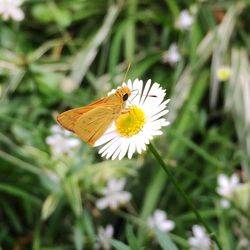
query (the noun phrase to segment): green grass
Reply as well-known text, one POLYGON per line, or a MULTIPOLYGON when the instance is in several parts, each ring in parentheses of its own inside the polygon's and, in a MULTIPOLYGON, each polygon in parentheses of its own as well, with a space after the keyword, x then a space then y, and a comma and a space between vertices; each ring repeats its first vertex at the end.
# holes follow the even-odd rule
MULTIPOLYGON (((46 138, 51 134, 50 127, 56 123, 55 116, 66 109, 83 106, 105 95, 109 91, 122 83, 128 64, 132 65, 126 79, 141 79, 145 82, 149 79, 159 83, 167 92, 167 98, 171 98, 167 118, 172 124, 163 130, 163 135, 155 137, 154 145, 179 186, 188 196, 192 204, 218 240, 223 250, 250 250, 250 242, 246 240, 246 246, 241 245, 244 239, 249 239, 249 215, 250 141, 249 118, 250 90, 249 85, 250 73, 249 54, 250 42, 248 34, 250 2, 246 1, 166 1, 132 0, 126 1, 78 0, 66 1, 42 0, 36 1, 26 0, 21 7, 26 15, 22 22, 0 20, 0 249, 7 249, 84 249, 95 249, 99 226, 114 225, 114 238, 107 243, 115 249, 166 249, 170 250, 189 249, 188 242, 193 224, 201 224, 190 207, 180 195, 149 151, 140 155, 134 155, 132 160, 111 161, 101 158, 97 148, 90 147, 83 141, 73 155, 55 158, 46 142, 46 138), (109 178, 126 178, 126 190, 132 194, 131 202, 116 211, 96 209, 95 203, 109 178), (229 176, 236 172, 246 186, 245 191, 238 192, 230 208, 223 210, 220 205, 220 196, 216 193, 217 177, 221 172, 229 176), (164 210, 177 226, 169 234, 159 231, 151 232, 147 226, 147 219, 157 209, 164 210), (181 31, 175 28, 175 20, 183 8, 194 12, 194 23, 189 31, 181 31), (162 62, 162 55, 173 42, 177 42, 182 58, 174 67, 162 62), (229 82, 220 82, 216 76, 219 65, 230 65, 231 75, 229 82)), ((211 249, 218 249, 215 243, 211 249)))

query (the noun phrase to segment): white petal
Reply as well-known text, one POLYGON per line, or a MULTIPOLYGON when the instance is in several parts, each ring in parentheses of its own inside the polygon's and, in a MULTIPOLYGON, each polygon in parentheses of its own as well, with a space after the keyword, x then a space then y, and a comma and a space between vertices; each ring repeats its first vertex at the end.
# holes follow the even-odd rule
POLYGON ((163 118, 160 119, 152 122, 149 122, 147 125, 147 129, 148 127, 149 131, 154 130, 158 130, 165 126, 168 126, 170 123, 163 118))
POLYGON ((115 131, 111 131, 113 132, 106 133, 102 136, 95 142, 94 147, 95 147, 99 146, 108 142, 117 136, 119 136, 117 132, 115 131))
POLYGON ((205 234, 204 228, 198 225, 194 225, 192 228, 192 229, 194 236, 198 237, 199 238, 203 238, 205 234))
POLYGON ((226 175, 222 174, 221 173, 218 177, 218 184, 221 186, 228 186, 229 180, 229 179, 226 175))
POLYGON ((72 139, 68 139, 67 142, 69 147, 71 148, 78 147, 76 146, 80 145, 80 143, 81 143, 79 139, 73 138, 72 139))
POLYGON ((117 140, 108 148, 107 149, 103 154, 104 156, 106 153, 106 159, 108 159, 112 156, 115 151, 119 149, 120 145, 121 147, 123 142, 122 138, 120 138, 117 140))
POLYGON ((136 149, 135 145, 135 141, 134 141, 136 137, 135 136, 131 138, 130 143, 129 149, 128 152, 128 158, 131 159, 136 149))
POLYGON ((146 84, 143 91, 141 101, 140 103, 142 106, 145 101, 148 95, 149 90, 151 85, 151 79, 149 79, 146 83, 146 84))
POLYGON ((61 127, 57 125, 53 125, 50 129, 52 133, 61 133, 62 131, 61 127))
POLYGON ((120 192, 119 195, 119 199, 121 204, 124 204, 128 202, 131 198, 131 194, 129 192, 123 191, 124 192, 120 192))
POLYGON ((153 130, 151 133, 151 135, 155 136, 157 135, 161 135, 164 133, 160 130, 153 130))
POLYGON ((114 233, 114 227, 113 226, 109 224, 109 226, 108 224, 105 231, 106 235, 106 238, 112 238, 112 237, 114 233))
POLYGON ((114 138, 107 143, 99 150, 99 154, 101 154, 105 151, 114 143, 121 138, 117 136, 117 137, 114 138))
POLYGON ((20 21, 24 19, 24 14, 22 10, 18 8, 12 8, 11 13, 12 18, 17 21, 20 21))
POLYGON ((131 90, 133 90, 132 81, 129 79, 127 83, 128 88, 131 90))
POLYGON ((121 151, 118 157, 119 160, 121 160, 126 154, 128 150, 129 146, 129 140, 124 140, 121 151))
POLYGON ((124 178, 120 178, 122 179, 116 180, 116 190, 120 190, 119 191, 124 189, 126 181, 126 179, 124 178))
POLYGON ((111 209, 116 210, 117 210, 117 209, 119 206, 119 204, 117 200, 115 199, 110 199, 109 205, 111 209))
POLYGON ((170 220, 166 220, 168 221, 164 221, 160 226, 160 229, 163 231, 170 231, 174 229, 175 225, 176 224, 172 221, 170 220))
POLYGON ((108 207, 109 203, 107 198, 103 197, 105 198, 102 198, 98 200, 97 199, 96 206, 96 207, 100 209, 104 209, 108 207))
POLYGON ((164 211, 157 209, 154 213, 155 220, 159 222, 164 221, 166 219, 166 215, 165 211, 164 211))
MULTIPOLYGON (((194 237, 190 237, 188 240, 190 246, 195 247, 199 247, 200 244, 199 241, 200 240, 194 237)), ((201 250, 198 248, 198 249, 196 248, 197 250, 201 250)))
POLYGON ((154 121, 167 114, 168 112, 168 110, 164 110, 154 115, 149 118, 149 121, 154 121))
POLYGON ((111 158, 111 160, 115 160, 118 156, 121 151, 122 147, 122 145, 120 145, 118 149, 117 147, 117 149, 113 154, 111 158))
POLYGON ((230 179, 230 182, 232 186, 236 186, 239 182, 239 177, 235 174, 233 174, 230 179))

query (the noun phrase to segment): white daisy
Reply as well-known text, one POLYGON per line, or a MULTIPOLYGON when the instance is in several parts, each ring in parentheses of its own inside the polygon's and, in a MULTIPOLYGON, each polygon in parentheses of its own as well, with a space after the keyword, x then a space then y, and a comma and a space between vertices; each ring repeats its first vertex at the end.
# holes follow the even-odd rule
POLYGON ((241 185, 239 179, 239 177, 235 174, 234 174, 230 177, 227 176, 223 174, 221 174, 218 176, 217 183, 218 181, 217 193, 223 197, 227 198, 226 199, 222 199, 221 202, 221 206, 225 208, 231 207, 230 206, 230 202, 227 200, 232 198, 233 194, 237 187, 238 187, 241 185))
POLYGON ((174 65, 181 60, 181 55, 176 44, 177 43, 172 43, 169 48, 166 52, 164 52, 162 59, 164 63, 169 63, 170 65, 174 65))
POLYGON ((203 227, 202 227, 198 225, 194 225, 192 228, 192 230, 193 236, 189 238, 188 243, 189 241, 190 250, 209 250, 210 248, 210 239, 206 233, 203 227))
MULTIPOLYGON (((126 86, 131 90, 131 94, 126 103, 126 107, 129 111, 120 115, 118 118, 104 134, 104 135, 97 140, 94 146, 105 145, 100 149, 99 153, 108 159, 110 158, 113 160, 117 158, 121 160, 127 153, 129 160, 137 150, 139 154, 144 150, 146 150, 146 146, 155 135, 161 135, 162 133, 161 128, 170 124, 164 117, 168 112, 167 105, 170 99, 164 100, 166 94, 164 89, 162 89, 158 83, 152 83, 149 79, 143 87, 143 81, 137 79, 133 82, 129 79, 126 85, 124 82, 122 86, 126 86)), ((116 90, 112 90, 113 93, 116 90)))
POLYGON ((190 29, 192 25, 194 20, 193 21, 193 16, 190 14, 188 10, 182 10, 179 15, 175 23, 175 27, 181 30, 188 30, 190 29))
POLYGON ((167 219, 167 213, 164 211, 156 209, 152 216, 148 218, 147 223, 150 228, 154 229, 158 229, 163 232, 168 232, 174 229, 175 225, 175 223, 171 220, 167 219))
POLYGON ((81 142, 78 138, 74 138, 72 135, 72 133, 63 129, 57 125, 53 125, 51 128, 51 131, 52 135, 48 136, 46 139, 46 143, 50 146, 52 154, 55 157, 59 157, 64 154, 71 156, 72 156, 73 152, 74 149, 79 146, 81 142))
POLYGON ((97 208, 102 209, 109 207, 113 210, 115 210, 122 205, 126 204, 131 198, 131 194, 128 192, 123 190, 125 186, 126 180, 124 179, 120 179, 118 180, 114 179, 110 179, 107 184, 107 187, 102 190, 102 194, 105 196, 96 201, 96 204, 97 208))
POLYGON ((114 229, 112 225, 108 224, 110 225, 108 225, 104 228, 102 227, 98 227, 98 242, 99 240, 98 248, 105 249, 103 250, 107 250, 111 249, 111 247, 109 243, 109 240, 112 239, 114 233, 114 229))
POLYGON ((0 0, 0 16, 1 16, 3 20, 7 20, 11 18, 16 21, 20 21, 24 19, 24 13, 21 9, 20 7, 23 2, 23 0, 0 0))

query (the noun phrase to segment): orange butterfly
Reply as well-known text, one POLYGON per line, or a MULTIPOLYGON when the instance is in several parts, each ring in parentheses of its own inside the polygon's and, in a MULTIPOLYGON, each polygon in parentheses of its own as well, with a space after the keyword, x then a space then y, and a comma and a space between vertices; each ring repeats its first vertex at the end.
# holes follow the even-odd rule
POLYGON ((86 106, 69 110, 64 112, 57 116, 57 120, 60 125, 64 128, 69 130, 76 134, 90 145, 93 146, 96 141, 104 134, 107 129, 111 126, 112 122, 116 120, 125 108, 126 102, 131 94, 131 90, 127 86, 123 86, 110 95, 102 98, 86 106))

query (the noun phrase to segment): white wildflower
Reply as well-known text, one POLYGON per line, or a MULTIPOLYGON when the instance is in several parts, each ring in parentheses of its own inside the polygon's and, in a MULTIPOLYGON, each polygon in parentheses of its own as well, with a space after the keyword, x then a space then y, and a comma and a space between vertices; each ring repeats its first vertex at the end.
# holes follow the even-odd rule
POLYGON ((190 30, 190 29, 192 25, 194 20, 192 19, 194 19, 192 15, 190 14, 188 10, 183 10, 179 15, 175 23, 175 27, 181 30, 190 30))
POLYGON ((114 233, 114 229, 112 225, 108 224, 110 225, 108 225, 104 228, 102 227, 98 227, 98 241, 99 245, 98 243, 99 248, 106 250, 112 249, 111 248, 109 241, 111 239, 112 239, 114 233))
POLYGON ((156 209, 152 216, 148 218, 147 223, 150 228, 154 229, 158 229, 163 232, 168 232, 174 229, 175 225, 175 223, 171 220, 167 219, 167 213, 164 211, 156 209))
POLYGON ((221 174, 218 176, 217 183, 218 181, 217 193, 223 197, 227 198, 221 200, 221 206, 225 208, 227 208, 230 206, 230 202, 227 199, 231 199, 233 194, 235 190, 240 184, 238 176, 235 174, 233 174, 230 178, 227 176, 223 174, 221 174))
POLYGON ((181 60, 181 55, 176 44, 177 43, 173 43, 166 52, 164 52, 162 59, 164 63, 169 63, 170 65, 174 65, 181 60))
POLYGON ((23 2, 23 0, 0 0, 0 16, 1 16, 3 20, 8 20, 11 18, 16 21, 20 21, 24 19, 24 13, 21 9, 20 7, 23 2))
POLYGON ((108 181, 107 186, 107 187, 102 190, 103 197, 97 200, 96 205, 99 209, 104 209, 108 207, 109 207, 113 210, 115 210, 119 207, 127 203, 131 199, 131 195, 129 192, 125 191, 123 191, 125 184, 126 180, 124 179, 112 179, 108 181))
POLYGON ((210 239, 206 233, 204 228, 198 225, 194 225, 192 228, 192 230, 193 236, 188 239, 189 244, 190 248, 190 250, 210 250, 210 243, 211 245, 210 239))
POLYGON ((51 131, 52 135, 48 136, 46 139, 46 143, 50 146, 52 154, 55 157, 59 157, 64 154, 71 156, 72 156, 74 152, 73 150, 80 145, 81 141, 77 138, 74 138, 71 132, 65 130, 61 128, 57 125, 53 125, 51 128, 51 131))

